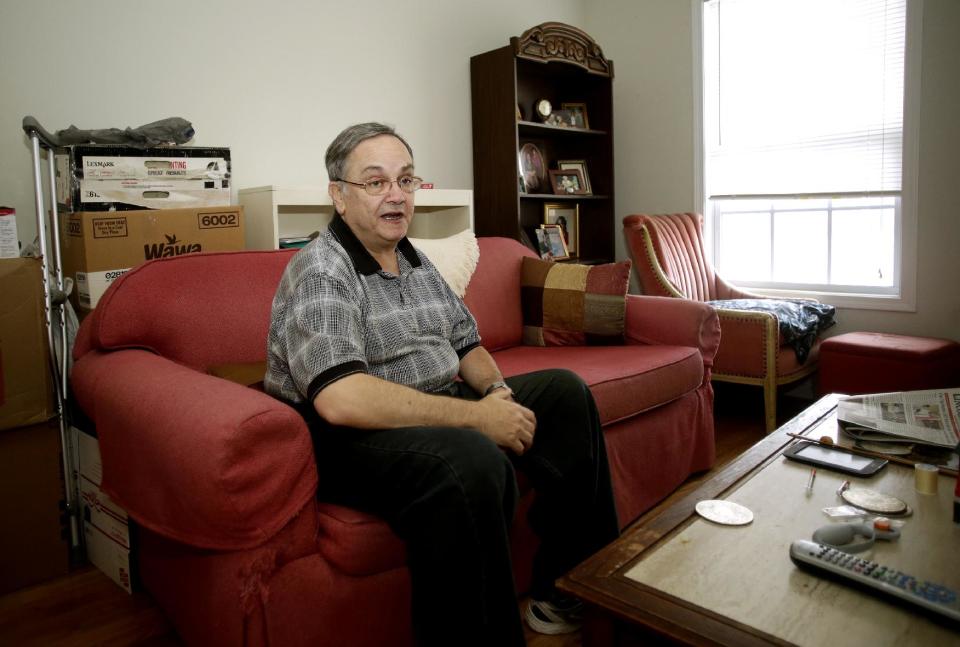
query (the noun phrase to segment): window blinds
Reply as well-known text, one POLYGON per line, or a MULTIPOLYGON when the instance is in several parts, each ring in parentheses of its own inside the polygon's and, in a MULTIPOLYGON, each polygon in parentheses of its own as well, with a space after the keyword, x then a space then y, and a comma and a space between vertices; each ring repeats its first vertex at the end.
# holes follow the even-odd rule
POLYGON ((704 15, 704 117, 707 160, 707 188, 709 196, 827 194, 898 192, 901 187, 904 52, 906 0, 706 0, 704 15))

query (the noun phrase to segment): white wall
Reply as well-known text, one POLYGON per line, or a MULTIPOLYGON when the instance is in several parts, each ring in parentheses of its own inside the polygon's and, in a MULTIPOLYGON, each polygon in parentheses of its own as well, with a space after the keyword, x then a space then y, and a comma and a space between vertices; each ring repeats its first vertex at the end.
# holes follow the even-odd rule
MULTIPOLYGON (((620 224, 624 216, 637 213, 664 213, 696 211, 694 183, 694 144, 693 55, 691 35, 691 6, 689 0, 586 0, 588 10, 584 28, 603 48, 605 56, 614 62, 614 91, 615 233, 618 258, 628 258, 620 224)), ((639 292, 636 277, 632 275, 631 292, 639 292)))
MULTIPOLYGON (((308 184, 326 181, 321 157, 329 141, 347 124, 372 119, 393 123, 414 144, 419 172, 442 188, 472 188, 472 161, 469 56, 508 44, 508 38, 544 21, 557 20, 585 28, 614 62, 616 196, 617 224, 627 213, 693 210, 694 205, 692 12, 690 0, 486 0, 427 0, 406 4, 377 0, 361 3, 279 0, 270 3, 245 0, 169 1, 161 6, 118 0, 0 2, 0 204, 16 207, 22 242, 35 236, 30 151, 20 125, 23 115, 34 115, 49 131, 67 127, 94 128, 135 126, 173 115, 191 120, 198 133, 193 144, 231 146, 234 163, 234 188, 272 184, 308 184), (416 71, 405 80, 398 71, 406 65, 416 71), (413 17, 402 15, 405 6, 413 7, 413 17)), ((960 338, 960 221, 957 192, 960 160, 960 1, 925 0, 920 156, 917 313, 842 310, 834 332, 859 329, 960 338)), ((618 237, 619 256, 627 256, 618 237)))
POLYGON ((441 188, 472 188, 472 147, 469 57, 502 46, 530 27, 550 20, 582 24, 582 0, 500 0, 342 1, 320 0, 206 0, 199 2, 169 0, 158 5, 126 0, 32 0, 28 2, 0 1, 0 203, 17 209, 19 236, 24 244, 36 235, 31 153, 20 123, 25 115, 33 115, 50 132, 73 125, 85 129, 137 126, 174 115, 190 120, 197 132, 193 145, 230 146, 233 160, 233 189, 270 184, 299 185, 327 182, 322 156, 327 145, 344 126, 361 121, 378 120, 395 125, 414 147, 418 172, 441 188))
MULTIPOLYGON (((692 4, 690 0, 585 0, 586 16, 583 27, 603 47, 605 55, 614 61, 614 91, 617 230, 623 216, 633 213, 651 213, 695 210, 695 181, 692 127, 694 106, 692 4)), ((920 137, 917 309, 912 313, 843 309, 838 314, 838 324, 829 335, 857 329, 960 339, 960 125, 960 3, 956 0, 924 0, 920 137)), ((627 255, 620 237, 617 249, 622 259, 627 255)))

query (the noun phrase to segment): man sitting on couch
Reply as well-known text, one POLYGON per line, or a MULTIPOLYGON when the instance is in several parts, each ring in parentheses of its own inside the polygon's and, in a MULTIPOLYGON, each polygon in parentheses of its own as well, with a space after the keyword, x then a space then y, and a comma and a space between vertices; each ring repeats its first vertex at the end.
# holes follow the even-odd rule
POLYGON ((552 581, 617 536, 618 528, 604 443, 595 403, 586 385, 570 371, 550 370, 504 379, 489 353, 481 346, 475 320, 427 258, 413 249, 406 236, 414 211, 414 193, 420 186, 409 145, 389 127, 369 122, 344 129, 326 151, 329 188, 337 213, 327 231, 300 251, 287 266, 274 299, 268 341, 267 392, 297 405, 310 426, 320 477, 319 498, 381 515, 407 544, 412 591, 414 631, 419 644, 524 645, 524 638, 512 575, 508 537, 518 496, 515 468, 524 471, 537 494, 529 519, 542 544, 534 562, 531 601, 524 615, 534 631, 560 633, 576 630, 580 603, 558 596, 552 581))

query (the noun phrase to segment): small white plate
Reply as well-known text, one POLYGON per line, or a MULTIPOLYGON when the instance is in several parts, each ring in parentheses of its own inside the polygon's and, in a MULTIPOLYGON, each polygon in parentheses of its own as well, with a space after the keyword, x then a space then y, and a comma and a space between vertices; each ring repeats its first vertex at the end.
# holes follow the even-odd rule
POLYGON ((695 507, 697 513, 709 520, 722 525, 745 525, 750 523, 754 520, 754 515, 752 511, 744 506, 730 501, 720 500, 704 500, 697 503, 695 507))

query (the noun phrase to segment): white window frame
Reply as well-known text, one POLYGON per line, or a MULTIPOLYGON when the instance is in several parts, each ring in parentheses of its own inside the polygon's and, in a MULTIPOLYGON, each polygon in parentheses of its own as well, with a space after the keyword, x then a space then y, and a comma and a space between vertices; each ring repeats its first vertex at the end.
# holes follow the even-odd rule
MULTIPOLYGON (((921 86, 922 0, 907 0, 905 36, 902 173, 902 179, 894 265, 898 270, 895 282, 899 288, 896 294, 871 293, 866 294, 818 289, 805 289, 800 285, 789 289, 751 286, 750 291, 769 296, 815 298, 839 307, 870 310, 882 310, 916 312, 917 242, 917 197, 919 154, 919 121, 921 86)), ((711 261, 715 256, 715 230, 705 190, 705 149, 703 88, 704 84, 703 57, 703 0, 691 0, 693 64, 694 138, 694 204, 700 205, 700 211, 705 214, 705 230, 706 252, 711 261)))

